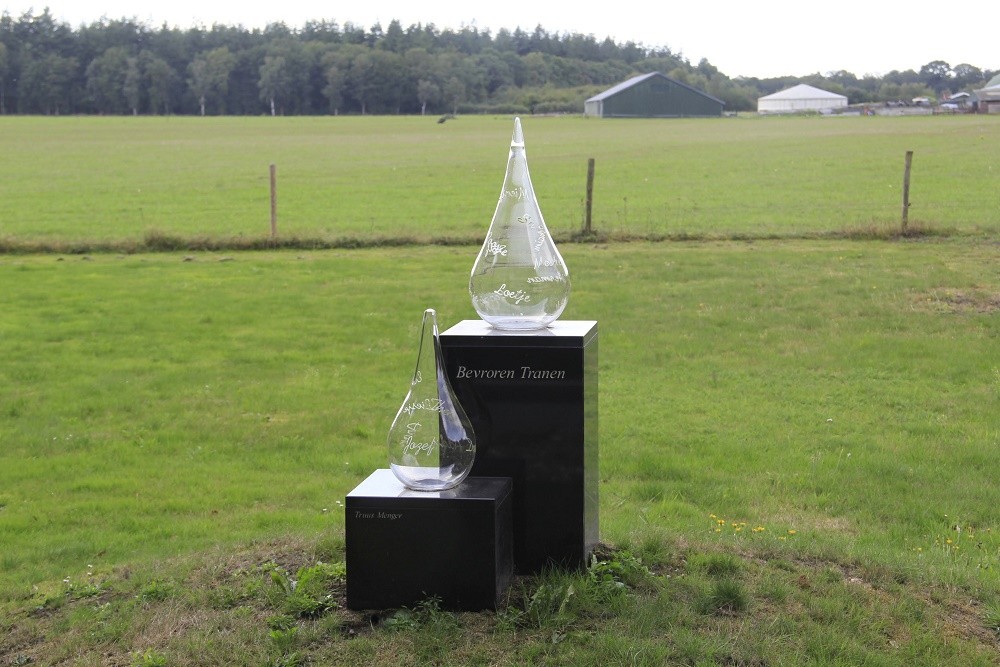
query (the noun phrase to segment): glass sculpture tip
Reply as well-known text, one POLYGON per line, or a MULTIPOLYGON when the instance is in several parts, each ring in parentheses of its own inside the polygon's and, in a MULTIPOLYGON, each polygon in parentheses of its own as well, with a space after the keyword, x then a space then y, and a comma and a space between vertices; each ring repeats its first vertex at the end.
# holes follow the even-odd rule
POLYGON ((511 143, 511 147, 524 147, 524 140, 519 117, 514 117, 514 128, 511 143))
POLYGON ((438 334, 438 327, 436 315, 436 310, 433 308, 426 308, 422 317, 422 328, 425 334, 431 335, 436 337, 438 334))

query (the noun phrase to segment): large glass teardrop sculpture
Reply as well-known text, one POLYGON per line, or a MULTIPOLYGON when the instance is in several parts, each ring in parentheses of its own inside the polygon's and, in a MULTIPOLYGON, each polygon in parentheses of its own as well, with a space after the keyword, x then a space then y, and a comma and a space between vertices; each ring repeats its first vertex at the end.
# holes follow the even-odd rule
POLYGON ((417 362, 408 393, 389 430, 387 443, 391 470, 407 488, 420 491, 438 491, 451 488, 461 483, 471 471, 476 451, 476 440, 470 421, 454 393, 444 367, 438 332, 435 309, 427 309, 423 314, 417 362))
POLYGON ((511 330, 544 329, 559 317, 567 305, 570 289, 569 272, 546 226, 539 208, 529 174, 520 119, 515 118, 505 177, 496 209, 484 243, 474 264, 470 280, 470 291, 474 308, 482 319, 498 329, 511 330))

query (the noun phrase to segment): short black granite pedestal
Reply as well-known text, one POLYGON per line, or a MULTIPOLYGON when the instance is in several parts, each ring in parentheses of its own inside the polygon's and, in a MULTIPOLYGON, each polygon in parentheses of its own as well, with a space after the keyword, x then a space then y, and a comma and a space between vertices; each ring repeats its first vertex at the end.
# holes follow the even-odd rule
POLYGON ((598 541, 598 349, 597 321, 558 321, 545 330, 523 332, 498 331, 481 320, 465 320, 442 333, 440 339, 449 379, 475 430, 478 450, 471 475, 513 477, 514 488, 514 567, 519 574, 535 574, 548 565, 583 567, 598 541))
POLYGON ((388 469, 378 469, 346 496, 346 522, 347 606, 352 609, 385 609, 411 606, 435 596, 444 609, 473 611, 496 608, 512 577, 511 479, 491 477, 468 478, 460 485, 447 491, 425 492, 406 489, 388 469))

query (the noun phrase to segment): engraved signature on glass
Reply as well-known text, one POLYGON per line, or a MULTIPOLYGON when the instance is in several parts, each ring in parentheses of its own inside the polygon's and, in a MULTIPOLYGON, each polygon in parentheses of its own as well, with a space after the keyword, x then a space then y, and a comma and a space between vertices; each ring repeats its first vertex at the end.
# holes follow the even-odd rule
POLYGON ((423 315, 417 361, 409 390, 389 430, 387 444, 391 471, 409 489, 428 491, 438 491, 451 488, 461 483, 470 472, 476 452, 475 436, 470 422, 453 391, 445 371, 438 335, 436 312, 428 308, 423 315))

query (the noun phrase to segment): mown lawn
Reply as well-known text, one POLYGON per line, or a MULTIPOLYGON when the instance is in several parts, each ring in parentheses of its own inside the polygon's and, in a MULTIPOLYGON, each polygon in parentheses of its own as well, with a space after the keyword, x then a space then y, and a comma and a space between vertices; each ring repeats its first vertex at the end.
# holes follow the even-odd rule
MULTIPOLYGON (((406 117, 225 118, 67 118, 1 117, 0 122, 0 201, 0 239, 5 245, 122 243, 157 235, 219 239, 261 238, 270 234, 269 164, 277 167, 279 234, 286 238, 336 239, 353 238, 483 238, 497 200, 513 123, 510 117, 462 117, 439 125, 434 118, 406 117)), ((898 226, 901 215, 904 154, 914 150, 910 218, 913 225, 971 233, 996 233, 1000 226, 1000 119, 986 115, 906 118, 771 118, 632 120, 527 117, 523 123, 534 184, 548 225, 555 233, 566 236, 583 225, 587 159, 596 159, 593 229, 620 236, 801 235, 898 226)))
POLYGON ((995 239, 959 236, 919 240, 568 244, 561 247, 575 282, 565 319, 598 319, 600 334, 601 560, 587 574, 555 573, 517 583, 509 604, 496 614, 449 614, 429 604, 411 612, 362 616, 342 610, 343 497, 372 470, 385 465, 384 435, 406 391, 422 310, 434 306, 443 327, 474 315, 465 287, 476 248, 467 246, 327 251, 0 256, 0 664, 378 664, 991 665, 1000 658, 1000 467, 1000 247, 995 239), (303 577, 313 567, 332 597, 310 615, 280 582, 303 577))

